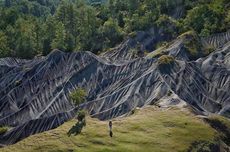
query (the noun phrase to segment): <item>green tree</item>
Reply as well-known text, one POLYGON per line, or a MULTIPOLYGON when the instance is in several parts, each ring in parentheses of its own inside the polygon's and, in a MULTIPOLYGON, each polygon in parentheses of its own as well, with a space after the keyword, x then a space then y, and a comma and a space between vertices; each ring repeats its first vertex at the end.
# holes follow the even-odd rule
POLYGON ((46 19, 46 22, 44 23, 43 30, 43 53, 41 54, 45 55, 49 54, 51 52, 52 48, 51 43, 52 45, 52 41, 55 39, 56 33, 57 23, 54 17, 50 16, 46 19))
POLYGON ((66 42, 65 44, 66 36, 66 31, 64 27, 63 23, 59 22, 58 24, 57 22, 55 34, 55 38, 53 40, 51 44, 52 49, 55 49, 66 50, 66 42))
POLYGON ((9 45, 7 39, 6 35, 4 35, 6 34, 0 31, 0 57, 6 57, 12 55, 10 53, 10 49, 8 45, 9 45))
MULTIPOLYGON (((68 132, 67 135, 70 136, 72 134, 76 135, 80 134, 82 129, 83 129, 84 126, 86 126, 86 122, 85 118, 86 116, 86 112, 83 110, 79 110, 77 114, 77 118, 78 122, 73 126, 72 127, 68 132)), ((85 91, 86 90, 84 90, 80 88, 77 89, 72 92, 71 92, 69 96, 75 106, 76 107, 78 108, 80 104, 84 102, 85 100, 86 95, 87 95, 85 91)))
POLYGON ((69 96, 71 100, 72 100, 74 105, 77 107, 86 100, 85 99, 85 98, 87 94, 86 93, 84 89, 79 88, 77 89, 72 92, 71 92, 69 96))
POLYGON ((107 48, 114 47, 115 45, 123 40, 123 34, 122 30, 118 25, 118 23, 111 18, 109 18, 108 21, 106 21, 101 29, 100 29, 103 36, 105 40, 105 46, 103 47, 107 48))
POLYGON ((193 9, 189 10, 187 15, 184 21, 185 26, 189 28, 190 27, 192 28, 198 33, 202 36, 207 36, 208 33, 215 33, 223 30, 224 28, 220 25, 224 24, 223 15, 221 12, 216 10, 207 4, 203 4, 195 7, 193 9))
POLYGON ((79 19, 78 25, 78 29, 79 33, 77 37, 77 50, 92 51, 96 50, 100 48, 100 46, 98 46, 99 35, 98 30, 96 29, 98 29, 100 25, 100 21, 97 18, 95 9, 92 8, 87 6, 82 7, 78 8, 78 21, 79 19))
POLYGON ((17 57, 24 58, 32 58, 36 53, 36 38, 34 30, 35 30, 35 27, 33 23, 30 19, 25 20, 25 19, 20 18, 16 21, 15 30, 16 41, 15 44, 15 54, 17 57))

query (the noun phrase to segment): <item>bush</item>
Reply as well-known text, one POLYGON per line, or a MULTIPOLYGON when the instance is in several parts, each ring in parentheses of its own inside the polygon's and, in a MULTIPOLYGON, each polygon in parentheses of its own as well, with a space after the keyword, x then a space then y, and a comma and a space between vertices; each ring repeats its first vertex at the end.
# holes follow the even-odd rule
POLYGON ((84 110, 80 110, 82 111, 79 111, 77 117, 78 121, 83 121, 83 118, 84 120, 86 116, 86 112, 84 110))
POLYGON ((70 98, 73 102, 76 107, 80 105, 79 104, 83 103, 85 99, 86 95, 87 97, 86 91, 80 88, 78 89, 77 89, 70 93, 69 98, 70 96, 70 98))
POLYGON ((168 47, 169 45, 170 44, 166 41, 161 41, 160 43, 159 41, 156 45, 156 49, 158 49, 164 47, 168 47))
POLYGON ((183 38, 184 40, 183 44, 184 44, 185 51, 187 51, 188 55, 189 53, 191 59, 196 59, 204 55, 204 52, 202 51, 202 47, 199 37, 195 31, 189 31, 184 33, 178 38, 183 38))
POLYGON ((19 86, 21 84, 21 80, 16 80, 15 83, 16 86, 19 86))
POLYGON ((83 128, 84 127, 86 126, 86 122, 85 118, 86 116, 86 112, 84 110, 80 110, 82 111, 79 111, 77 116, 78 122, 73 126, 72 127, 67 133, 68 137, 69 136, 72 134, 76 135, 75 136, 81 133, 81 132, 83 128))
POLYGON ((181 27, 178 25, 180 25, 178 21, 166 15, 160 15, 158 19, 155 23, 156 23, 157 27, 163 29, 164 33, 166 33, 172 37, 174 37, 178 35, 178 32, 181 27))
POLYGON ((130 33, 127 35, 131 38, 135 38, 137 35, 137 33, 135 31, 130 33))
POLYGON ((207 55, 215 51, 215 48, 211 46, 204 48, 204 55, 207 55))
POLYGON ((158 65, 161 65, 159 66, 164 65, 172 65, 175 61, 174 57, 167 55, 162 55, 158 60, 158 65))
POLYGON ((0 127, 0 135, 1 135, 5 134, 8 130, 8 128, 6 127, 0 127))

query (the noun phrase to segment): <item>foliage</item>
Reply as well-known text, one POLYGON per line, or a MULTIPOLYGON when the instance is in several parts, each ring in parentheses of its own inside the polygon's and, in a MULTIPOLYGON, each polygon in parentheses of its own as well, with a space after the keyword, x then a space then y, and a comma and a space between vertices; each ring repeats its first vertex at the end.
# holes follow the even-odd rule
POLYGON ((8 128, 6 127, 0 127, 0 135, 1 135, 5 134, 8 130, 8 128))
POLYGON ((173 38, 175 38, 176 37, 178 33, 180 28, 181 28, 179 22, 174 19, 173 18, 166 15, 160 15, 158 19, 156 20, 156 24, 158 28, 161 28, 164 32, 165 33, 173 38))
POLYGON ((179 0, 172 1, 172 0, 102 0, 70 0, 66 1, 58 0, 2 0, 0 4, 0 57, 12 56, 22 58, 32 58, 37 55, 46 55, 56 48, 66 52, 75 51, 90 51, 96 53, 100 52, 104 50, 108 50, 118 44, 128 36, 134 38, 137 31, 144 30, 155 27, 161 30, 164 35, 170 39, 174 38, 184 32, 192 29, 200 36, 208 36, 214 33, 225 31, 230 28, 230 21, 229 0, 198 1, 188 0, 183 1, 179 0), (181 15, 177 17, 173 16, 178 12, 177 8, 182 8, 181 15))
POLYGON ((192 143, 193 144, 189 147, 188 152, 214 152, 219 151, 219 145, 218 147, 217 143, 208 141, 194 141, 196 142, 192 143))
POLYGON ((158 65, 161 65, 159 66, 164 65, 169 65, 173 64, 175 60, 172 56, 166 55, 162 55, 158 60, 158 65))
POLYGON ((217 115, 213 115, 208 118, 206 120, 205 118, 206 122, 207 122, 221 134, 220 138, 227 144, 229 145, 230 143, 230 124, 229 119, 226 118, 222 116, 217 115))
POLYGON ((87 95, 86 91, 80 88, 77 89, 70 93, 69 98, 70 96, 70 98, 73 102, 76 107, 80 105, 80 104, 84 102, 85 98, 87 95))
POLYGON ((122 40, 122 31, 120 27, 119 28, 118 23, 111 18, 109 18, 103 25, 100 30, 104 39, 105 39, 105 46, 106 48, 110 48, 114 46, 117 42, 121 42, 122 40))
MULTIPOLYGON (((76 135, 75 136, 81 133, 81 131, 86 124, 86 119, 85 121, 86 113, 84 110, 79 110, 77 114, 77 118, 78 122, 68 131, 67 135, 70 136, 72 134, 76 135)), ((75 106, 77 107, 82 103, 84 102, 85 98, 87 95, 85 91, 86 90, 84 90, 80 88, 79 88, 75 90, 69 95, 75 106)))
POLYGON ((195 32, 192 32, 188 33, 187 31, 187 34, 184 34, 184 46, 187 52, 190 54, 191 58, 195 58, 204 55, 202 54, 203 52, 201 51, 201 47, 202 47, 199 39, 195 32))
POLYGON ((204 3, 196 6, 190 10, 189 10, 187 15, 183 22, 184 22, 185 26, 193 29, 201 36, 207 36, 213 33, 215 33, 220 32, 229 28, 229 25, 227 25, 226 26, 225 21, 227 21, 228 16, 226 12, 224 12, 228 10, 227 7, 224 6, 229 5, 229 2, 225 0, 214 0, 209 3, 204 3))
POLYGON ((84 110, 80 110, 82 111, 79 111, 77 117, 78 121, 83 121, 84 120, 86 116, 86 112, 84 110))
POLYGON ((10 55, 11 51, 10 53, 10 48, 8 47, 8 43, 7 36, 5 35, 6 34, 0 31, 0 53, 2 57, 6 57, 6 56, 10 55))

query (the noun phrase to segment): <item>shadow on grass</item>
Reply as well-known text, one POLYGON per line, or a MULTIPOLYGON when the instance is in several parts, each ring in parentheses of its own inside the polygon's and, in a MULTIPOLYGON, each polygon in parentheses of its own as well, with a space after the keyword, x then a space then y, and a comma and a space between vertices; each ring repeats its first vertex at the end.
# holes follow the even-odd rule
POLYGON ((67 134, 69 137, 73 134, 75 135, 73 136, 79 135, 81 132, 84 126, 86 126, 86 123, 84 118, 82 121, 79 121, 73 126, 72 127, 68 132, 67 134))

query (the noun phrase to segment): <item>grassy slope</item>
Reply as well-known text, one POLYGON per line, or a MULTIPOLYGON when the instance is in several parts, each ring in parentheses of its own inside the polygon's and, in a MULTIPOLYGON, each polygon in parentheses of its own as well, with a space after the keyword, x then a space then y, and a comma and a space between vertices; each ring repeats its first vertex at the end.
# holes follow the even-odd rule
POLYGON ((103 122, 90 118, 87 119, 87 126, 79 136, 66 137, 66 133, 68 130, 75 122, 71 121, 54 130, 32 136, 14 145, 0 149, 0 151, 7 152, 26 152, 39 151, 43 152, 48 151, 61 151, 81 151, 85 152, 90 151, 99 151, 103 152, 112 151, 126 151, 124 152, 133 151, 140 151, 173 152, 186 151, 193 141, 207 141, 212 142, 217 134, 215 130, 198 118, 186 110, 181 110, 174 108, 164 110, 153 107, 149 107, 136 111, 133 115, 124 118, 120 118, 113 121, 114 138, 109 138, 108 133, 108 122, 103 122))

